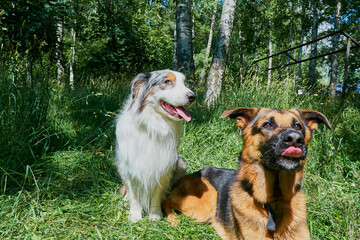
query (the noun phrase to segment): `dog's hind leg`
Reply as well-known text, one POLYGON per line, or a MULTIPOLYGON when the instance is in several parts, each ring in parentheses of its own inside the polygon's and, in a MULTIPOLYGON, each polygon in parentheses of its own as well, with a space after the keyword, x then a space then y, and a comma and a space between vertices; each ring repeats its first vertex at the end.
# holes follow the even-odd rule
POLYGON ((186 168, 186 162, 184 158, 180 155, 178 155, 178 159, 176 165, 176 167, 174 171, 173 177, 172 177, 170 186, 173 186, 178 180, 184 176, 185 176, 186 168))

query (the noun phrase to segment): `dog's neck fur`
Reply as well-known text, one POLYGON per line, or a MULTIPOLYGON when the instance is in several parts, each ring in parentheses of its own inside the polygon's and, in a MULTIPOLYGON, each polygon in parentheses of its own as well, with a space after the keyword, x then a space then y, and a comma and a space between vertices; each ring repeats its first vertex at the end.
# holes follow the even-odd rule
POLYGON ((266 167, 259 163, 250 163, 243 158, 237 174, 237 179, 240 181, 248 181, 251 187, 251 194, 255 201, 261 204, 271 203, 275 201, 290 201, 299 188, 299 184, 303 177, 303 167, 301 167, 295 171, 283 171, 273 170, 266 167))
POLYGON ((263 221, 266 222, 267 233, 275 239, 286 239, 286 235, 293 230, 291 226, 290 228, 287 219, 292 219, 290 226, 306 225, 306 205, 304 192, 301 190, 300 182, 303 178, 303 166, 294 171, 280 171, 269 169, 264 166, 259 162, 251 163, 245 159, 241 159, 241 165, 237 173, 237 182, 233 185, 242 188, 242 191, 247 192, 249 197, 254 199, 254 203, 259 207, 253 209, 258 212, 258 214, 264 218, 263 221), (288 210, 293 208, 291 207, 293 204, 298 205, 302 205, 302 207, 293 212, 288 210))
MULTIPOLYGON (((175 145, 177 146, 180 140, 183 123, 183 121, 179 121, 173 120, 157 112, 150 106, 146 106, 141 110, 141 114, 132 114, 133 118, 135 115, 134 121, 140 126, 145 129, 153 137, 164 137, 170 135, 176 141, 175 145)), ((129 110, 134 112, 139 111, 139 103, 135 102, 134 106, 130 106, 130 101, 132 100, 128 100, 129 110)))

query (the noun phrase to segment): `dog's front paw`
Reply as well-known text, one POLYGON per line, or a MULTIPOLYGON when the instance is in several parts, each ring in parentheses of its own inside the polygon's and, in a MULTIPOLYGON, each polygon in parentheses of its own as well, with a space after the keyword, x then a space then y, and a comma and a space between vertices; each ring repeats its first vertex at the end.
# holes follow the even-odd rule
POLYGON ((149 219, 154 221, 158 221, 161 220, 162 216, 162 214, 154 213, 150 213, 149 215, 149 219))
POLYGON ((134 223, 139 221, 142 220, 142 212, 134 211, 135 212, 130 212, 130 214, 129 219, 134 223))

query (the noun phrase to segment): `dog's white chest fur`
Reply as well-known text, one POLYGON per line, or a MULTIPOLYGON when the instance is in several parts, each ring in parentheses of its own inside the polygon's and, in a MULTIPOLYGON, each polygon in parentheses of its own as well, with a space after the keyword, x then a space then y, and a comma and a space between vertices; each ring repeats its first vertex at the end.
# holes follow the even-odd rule
MULTIPOLYGON (((145 192, 150 192, 154 190, 154 187, 160 183, 161 178, 166 177, 167 173, 174 170, 178 158, 177 147, 181 131, 182 122, 176 122, 170 125, 158 115, 154 115, 150 113, 143 113, 146 117, 146 122, 142 121, 141 116, 135 116, 128 111, 125 111, 119 116, 116 127, 116 133, 118 157, 117 165, 120 170, 122 175, 126 178, 131 178, 132 181, 140 181, 143 185, 141 190, 145 192)), ((168 182, 172 179, 167 179, 168 182)))

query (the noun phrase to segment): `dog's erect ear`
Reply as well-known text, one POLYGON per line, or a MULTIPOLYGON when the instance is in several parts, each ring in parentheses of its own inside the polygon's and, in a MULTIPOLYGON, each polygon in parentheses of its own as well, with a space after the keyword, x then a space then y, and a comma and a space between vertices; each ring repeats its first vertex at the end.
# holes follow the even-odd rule
POLYGON ((327 118, 321 113, 317 111, 309 110, 304 110, 298 109, 297 111, 299 112, 302 117, 306 120, 307 124, 311 130, 312 131, 317 129, 318 125, 322 123, 326 125, 327 128, 331 130, 331 126, 327 118))
POLYGON ((244 129, 247 124, 252 120, 259 110, 259 108, 252 108, 244 107, 240 107, 232 110, 226 110, 221 116, 221 118, 225 118, 228 117, 232 119, 236 119, 236 124, 240 129, 244 129))

